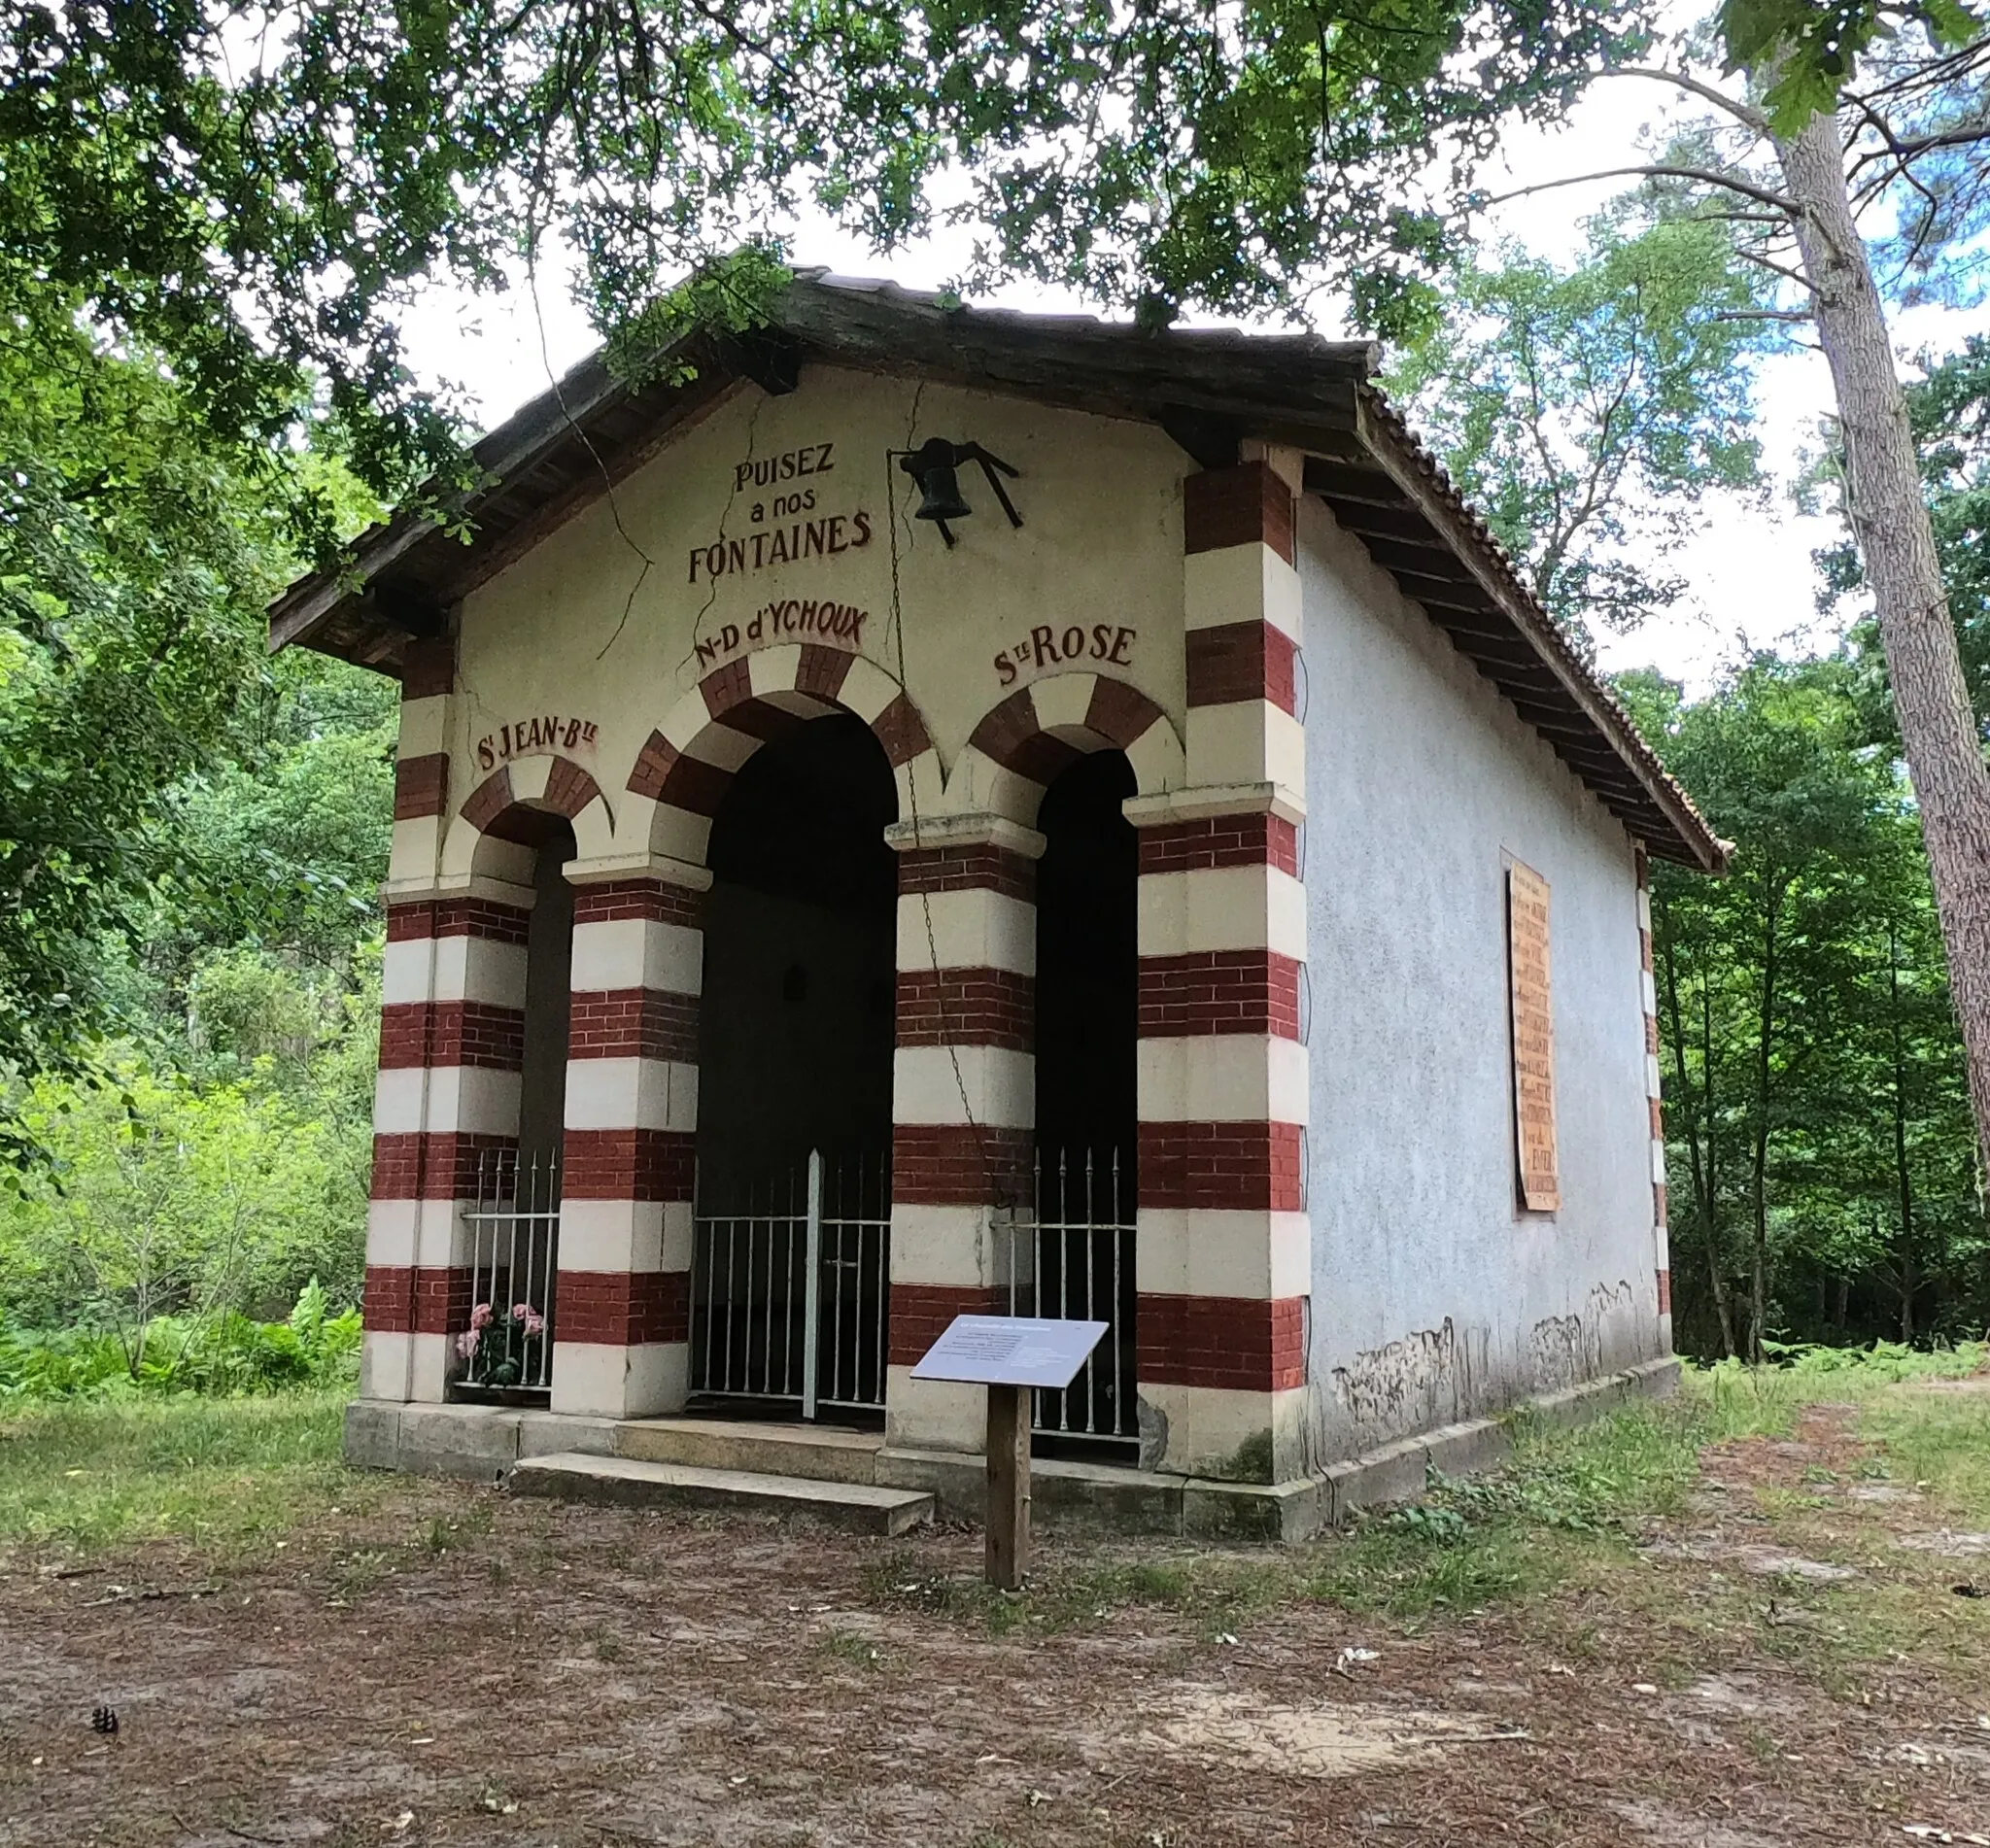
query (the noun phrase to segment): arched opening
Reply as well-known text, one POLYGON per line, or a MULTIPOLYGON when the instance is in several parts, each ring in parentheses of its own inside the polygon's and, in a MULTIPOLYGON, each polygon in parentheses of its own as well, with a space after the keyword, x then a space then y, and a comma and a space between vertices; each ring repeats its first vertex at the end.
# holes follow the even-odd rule
POLYGON ((692 1392, 703 1399, 766 1401, 807 1417, 882 1408, 884 1386, 896 938, 896 863, 882 834, 896 816, 896 784, 883 748, 863 722, 841 712, 801 724, 761 748, 735 776, 710 829, 700 1039, 697 1236, 693 1271, 692 1392))
POLYGON ((472 1207, 464 1215, 469 1250, 468 1327, 458 1336, 459 1390, 463 1396, 539 1402, 550 1392, 555 1323, 562 1153, 567 1072, 574 906, 565 867, 577 853, 573 830, 564 817, 517 804, 492 820, 478 848, 477 871, 531 891, 522 1008, 512 1028, 500 1009, 477 1021, 466 1008, 463 1029, 464 1066, 502 1060, 502 1042, 515 1030, 518 1078, 516 1138, 496 1139, 477 1152, 472 1207))
POLYGON ((1038 1395, 1038 1431, 1119 1443, 1136 1439, 1134 1326, 1137 1123, 1137 838, 1121 807, 1137 787, 1126 754, 1116 749, 1087 755, 1062 772, 1045 794, 1037 821, 1046 845, 1038 869, 1036 1070, 1037 1176, 1035 1278, 1037 1314, 1108 1320, 1110 1330, 1069 1390, 1038 1395))

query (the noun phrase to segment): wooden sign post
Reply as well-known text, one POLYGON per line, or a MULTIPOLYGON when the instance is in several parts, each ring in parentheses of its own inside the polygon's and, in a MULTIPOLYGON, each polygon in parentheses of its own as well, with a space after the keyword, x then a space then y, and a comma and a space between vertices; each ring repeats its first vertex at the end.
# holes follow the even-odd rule
POLYGON ((989 1584, 1006 1591, 1018 1591, 1029 1568, 1031 1529, 1031 1435, 1034 1388, 1028 1386, 989 1385, 987 1390, 985 1534, 984 1576, 989 1584))
POLYGON ((1006 1591, 1020 1591, 1029 1565, 1031 1520, 1031 1437, 1035 1390, 1067 1388, 1107 1330, 1107 1322, 961 1315, 913 1369, 912 1378, 985 1385, 987 1393, 984 1575, 988 1583, 1006 1591))

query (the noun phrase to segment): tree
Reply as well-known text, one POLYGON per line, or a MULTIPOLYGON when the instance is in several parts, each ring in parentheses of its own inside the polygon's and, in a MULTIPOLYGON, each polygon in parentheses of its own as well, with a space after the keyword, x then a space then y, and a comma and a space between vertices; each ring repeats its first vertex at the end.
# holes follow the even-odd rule
POLYGON ((1510 250, 1495 269, 1466 263, 1446 294, 1450 307, 1441 329, 1405 350, 1388 378, 1555 619, 1585 639, 1592 617, 1621 631, 1678 601, 1689 586, 1649 563, 1664 545, 1690 530, 1707 491, 1761 488, 1750 359, 1765 342, 1764 287, 1734 257, 1730 227, 1687 216, 1637 223, 1638 204, 1628 201, 1593 222, 1583 257, 1568 270, 1510 250))
MULTIPOLYGON (((1961 350, 1942 359, 1905 388, 1910 424, 1915 438, 1941 573, 1957 631, 1965 676, 1980 733, 1990 741, 1990 337, 1971 335, 1961 350)), ((1852 635, 1859 660, 1872 668, 1870 685, 1873 736, 1898 742, 1877 626, 1867 616, 1853 625, 1852 635)), ((1831 596, 1840 599, 1865 592, 1866 583, 1856 545, 1849 540, 1817 555, 1831 596)), ((1823 472, 1828 480, 1836 475, 1835 459, 1828 459, 1823 472)))
POLYGON ((1664 865, 1653 868, 1654 957, 1664 1053, 1674 1237, 1675 1318, 1683 1346, 1759 1356, 1767 1340, 1800 1333, 1820 1339, 1970 1333, 1990 1309, 1978 1271, 1985 1245, 1962 1047, 1947 995, 1928 873, 1910 799, 1892 753, 1868 745, 1856 664, 1844 658, 1790 662, 1761 656, 1696 703, 1655 673, 1620 676, 1625 701, 1717 828, 1735 841, 1733 876, 1710 882, 1664 865))
POLYGON ((1746 78, 1748 95, 1735 97, 1690 67, 1621 66, 1622 72, 1669 84, 1717 111, 1717 123, 1636 172, 1722 204, 1705 207, 1755 233, 1747 256, 1801 291, 1801 315, 1814 327, 1835 384, 1848 515, 1873 599, 1899 729, 1919 809, 1969 1067, 1978 1143, 1990 1153, 1990 788, 1915 461, 1905 398, 1890 345, 1885 307, 1859 214, 1892 206, 1897 222, 1882 250, 1897 282, 1926 292, 1953 287, 1956 249, 1990 220, 1990 167, 1975 151, 1990 141, 1990 30, 1956 0, 1889 8, 1872 0, 1724 0, 1716 18, 1728 75, 1746 78))
MULTIPOLYGON (((999 8, 676 0, 441 0, 391 11, 363 4, 127 7, 82 0, 16 9, 0 52, 0 315, 33 300, 76 298, 87 325, 164 357, 210 432, 268 452, 285 440, 306 389, 345 432, 361 478, 383 491, 440 467, 430 499, 441 508, 463 472, 445 408, 411 386, 401 369, 395 314, 416 279, 434 271, 493 287, 558 223, 580 252, 595 315, 634 364, 686 313, 751 320, 772 276, 765 243, 683 295, 658 290, 685 265, 774 231, 804 199, 888 249, 930 225, 942 179, 982 233, 966 284, 1015 274, 1073 285, 1154 326, 1187 307, 1294 310, 1332 286, 1360 325, 1399 335, 1434 321, 1432 276, 1455 252, 1478 166, 1510 122, 1550 118, 1605 78, 1662 82, 1715 112, 1708 125, 1634 170, 1758 237, 1750 257, 1800 293, 1786 313, 1812 321, 1836 385, 1852 510, 1925 833, 1981 1135, 1990 1136, 1990 785, 1968 702, 1861 210, 1895 213, 1880 253, 1907 288, 1931 290, 1990 211, 1990 30, 1958 0, 1723 0, 1711 26, 1658 65, 1640 9, 1600 0, 1529 0, 1497 8, 1453 0, 1267 0, 1243 10, 1166 0, 1129 9, 1095 0, 1008 0, 999 8), (1694 55, 1710 46, 1741 95, 1694 55)), ((326 536, 309 495, 292 497, 297 525, 326 536)))

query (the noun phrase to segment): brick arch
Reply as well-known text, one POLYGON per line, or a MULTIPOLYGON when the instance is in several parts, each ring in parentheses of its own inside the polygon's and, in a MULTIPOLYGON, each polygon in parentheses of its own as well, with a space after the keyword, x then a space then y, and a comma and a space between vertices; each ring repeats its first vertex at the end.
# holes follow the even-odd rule
POLYGON ((1063 770, 1084 755, 1114 747, 1125 752, 1133 766, 1139 794, 1149 796, 1182 784, 1185 759, 1179 735, 1163 710, 1137 687, 1115 677, 1084 671, 1046 676, 1012 693, 983 715, 974 731, 956 777, 975 775, 974 757, 1008 774, 1008 805, 1017 808, 1014 819, 1029 823, 1046 789, 1063 770))
POLYGON ((572 760, 554 754, 547 769, 543 788, 534 792, 523 774, 525 762, 502 766, 480 782, 460 806, 460 817, 480 835, 534 845, 544 826, 533 817, 556 816, 575 823, 592 803, 600 802, 605 811, 605 797, 592 773, 572 760))
POLYGON ((650 841, 652 850, 702 864, 707 831, 738 771, 763 745, 819 717, 841 711, 862 718, 880 742, 899 787, 903 813, 912 785, 937 796, 940 786, 939 762, 926 724, 902 685, 874 663, 841 649, 806 643, 781 645, 753 652, 707 673, 650 735, 626 783, 630 792, 656 804, 650 841))

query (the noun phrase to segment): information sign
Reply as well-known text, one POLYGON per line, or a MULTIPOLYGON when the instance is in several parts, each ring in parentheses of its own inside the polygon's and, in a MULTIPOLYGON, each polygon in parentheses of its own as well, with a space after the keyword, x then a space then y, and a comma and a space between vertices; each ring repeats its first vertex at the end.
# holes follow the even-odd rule
POLYGON ((1109 1327, 1106 1321, 963 1315, 958 1317, 912 1370, 913 1379, 1057 1389, 1068 1386, 1109 1327))

